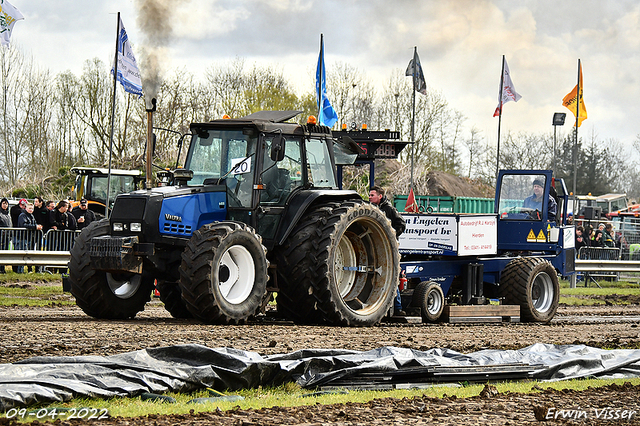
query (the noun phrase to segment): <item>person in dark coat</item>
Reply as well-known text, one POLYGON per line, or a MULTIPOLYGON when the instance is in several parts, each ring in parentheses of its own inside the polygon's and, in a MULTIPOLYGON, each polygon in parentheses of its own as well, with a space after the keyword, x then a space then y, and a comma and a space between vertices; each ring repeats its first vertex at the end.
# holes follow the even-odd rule
POLYGON ((575 245, 576 255, 580 254, 580 249, 583 247, 588 247, 589 240, 587 236, 585 235, 585 231, 583 227, 582 226, 578 226, 577 228, 576 226, 575 241, 575 245))
POLYGON ((53 211, 50 212, 51 224, 51 228, 57 230, 65 230, 69 228, 69 220, 67 215, 68 203, 64 200, 60 200, 56 206, 53 211))
MULTIPOLYGON (((11 218, 9 210, 9 204, 7 198, 2 198, 0 201, 0 228, 12 228, 12 223, 11 218)), ((0 235, 0 250, 7 250, 9 246, 9 234, 2 232, 0 235)), ((0 265, 0 273, 5 273, 5 265, 0 265)))
POLYGON ((370 188, 369 197, 369 201, 382 210, 390 221, 396 233, 397 238, 405 231, 406 227, 405 221, 400 214, 386 197, 384 189, 378 186, 374 186, 370 188))
POLYGON ((26 208, 27 200, 23 198, 19 200, 18 204, 12 207, 11 206, 10 213, 13 227, 16 228, 18 227, 18 220, 20 215, 24 210, 26 208))
MULTIPOLYGON (((369 201, 382 210, 390 221, 392 226, 395 231, 397 238, 406 230, 406 223, 400 214, 386 197, 384 189, 378 186, 374 186, 370 188, 369 197, 369 201)), ((407 313, 402 310, 401 297, 399 288, 397 288, 396 298, 394 300, 394 315, 405 316, 407 313)))
POLYGON ((48 216, 48 211, 47 211, 45 202, 43 198, 37 195, 34 199, 34 212, 33 214, 36 220, 36 222, 44 227, 46 219, 46 216, 48 216))
POLYGON ((72 210, 73 215, 76 219, 77 225, 77 229, 80 230, 85 228, 92 222, 96 220, 95 214, 92 210, 88 209, 88 200, 82 198, 79 205, 72 210))
MULTIPOLYGON (((23 213, 19 216, 18 223, 18 228, 26 228, 26 232, 22 231, 16 248, 19 250, 33 250, 37 236, 35 231, 42 229, 42 225, 38 224, 33 214, 34 208, 34 204, 27 203, 26 207, 23 213)), ((20 273, 24 272, 24 266, 18 266, 17 272, 20 273)), ((30 268, 28 265, 25 271, 30 272, 30 268)))
MULTIPOLYGON (((23 198, 19 200, 17 205, 11 207, 10 212, 12 223, 12 228, 19 228, 18 220, 20 215, 24 212, 26 207, 27 200, 23 198)), ((18 271, 22 272, 23 267, 19 265, 12 265, 12 271, 18 271)), ((14 250, 18 245, 19 243, 18 239, 14 238, 13 239, 14 250)))
POLYGON ((53 225, 52 223, 53 217, 52 213, 54 210, 56 205, 54 201, 45 201, 45 208, 42 213, 42 218, 43 232, 45 233, 51 229, 53 225))

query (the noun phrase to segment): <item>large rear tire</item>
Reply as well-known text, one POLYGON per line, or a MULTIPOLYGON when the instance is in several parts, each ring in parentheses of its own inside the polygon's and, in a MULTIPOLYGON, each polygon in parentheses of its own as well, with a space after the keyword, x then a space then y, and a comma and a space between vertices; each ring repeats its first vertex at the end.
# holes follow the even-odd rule
POLYGON ((376 207, 358 200, 341 203, 330 203, 319 205, 307 212, 294 229, 284 245, 276 250, 275 259, 278 265, 278 280, 280 291, 276 300, 280 312, 299 322, 308 323, 324 323, 347 326, 368 326, 378 323, 391 307, 396 291, 400 269, 398 247, 394 231, 384 213, 376 207))
POLYGON ((503 270, 498 291, 500 297, 504 298, 504 304, 519 304, 521 319, 526 322, 540 322, 547 323, 552 319, 557 311, 559 298, 559 283, 555 268, 546 260, 533 257, 525 257, 512 260, 503 270))
POLYGON ((92 223, 77 237, 70 253, 71 257, 68 264, 70 291, 75 298, 78 306, 87 314, 96 318, 113 319, 122 319, 133 318, 139 312, 143 310, 145 305, 150 299, 153 286, 153 279, 144 275, 128 273, 114 274, 92 269, 89 254, 91 238, 109 234, 109 220, 105 219, 92 223))
POLYGON ((180 287, 186 307, 194 317, 206 323, 227 324, 240 324, 258 313, 266 296, 267 270, 266 249, 261 243, 261 239, 252 228, 242 223, 230 222, 206 224, 192 235, 182 255, 182 262, 180 268, 180 287))

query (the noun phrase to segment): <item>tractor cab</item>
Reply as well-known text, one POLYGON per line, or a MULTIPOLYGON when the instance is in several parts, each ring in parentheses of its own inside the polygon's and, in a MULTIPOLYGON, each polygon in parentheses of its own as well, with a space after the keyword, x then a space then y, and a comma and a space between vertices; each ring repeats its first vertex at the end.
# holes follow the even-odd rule
POLYGON ((130 192, 136 190, 143 179, 142 174, 139 170, 126 170, 110 169, 111 177, 109 182, 109 169, 90 167, 74 167, 69 170, 77 175, 72 194, 73 201, 71 208, 76 207, 82 198, 88 199, 88 208, 93 211, 100 218, 105 217, 105 206, 108 191, 110 203, 109 210, 112 208, 117 195, 130 192))
POLYGON ((516 251, 556 253, 563 243, 560 239, 562 235, 566 244, 573 240, 573 226, 566 226, 568 198, 568 194, 563 179, 552 179, 552 170, 500 170, 498 178, 498 183, 496 191, 495 211, 498 215, 498 242, 501 252, 511 252, 516 251))
MULTIPOLYGON (((233 220, 251 225, 262 237, 269 249, 276 238, 280 240, 286 236, 289 224, 294 222, 294 213, 320 197, 327 196, 354 197, 353 193, 332 194, 338 189, 335 163, 355 162, 357 154, 349 144, 333 137, 328 127, 309 123, 303 126, 287 121, 301 113, 297 111, 263 111, 238 119, 223 119, 205 123, 195 123, 191 125, 192 138, 185 162, 185 169, 191 172, 193 177, 183 182, 185 186, 201 188, 205 191, 224 191, 224 216, 214 220, 233 220)), ((166 211, 171 216, 187 217, 187 212, 166 211)), ((193 224, 193 229, 200 227, 203 223, 193 224)))

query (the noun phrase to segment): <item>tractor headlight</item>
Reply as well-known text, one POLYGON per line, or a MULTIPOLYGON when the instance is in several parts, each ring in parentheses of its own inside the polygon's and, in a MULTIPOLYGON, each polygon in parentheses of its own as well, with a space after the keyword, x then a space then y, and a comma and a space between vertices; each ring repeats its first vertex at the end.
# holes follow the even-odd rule
POLYGON ((130 230, 133 232, 141 232, 142 228, 141 223, 131 223, 130 226, 130 230))
POLYGON ((123 224, 121 223, 113 223, 113 231, 116 232, 122 232, 124 229, 123 224))

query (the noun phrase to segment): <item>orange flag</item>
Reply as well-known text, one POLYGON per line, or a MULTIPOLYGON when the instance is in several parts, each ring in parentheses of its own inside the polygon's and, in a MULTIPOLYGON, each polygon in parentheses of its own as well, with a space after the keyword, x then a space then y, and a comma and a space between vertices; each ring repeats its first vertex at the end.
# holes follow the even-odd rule
POLYGON ((579 67, 579 83, 574 87, 572 91, 563 98, 563 106, 567 107, 574 115, 575 118, 576 112, 576 104, 578 100, 577 94, 579 85, 579 108, 578 127, 580 127, 583 120, 587 119, 587 113, 583 97, 583 84, 582 69, 580 64, 579 67))
POLYGON ((404 210, 406 212, 412 212, 416 213, 420 210, 418 210, 418 206, 416 202, 414 192, 412 187, 408 196, 406 204, 404 210))

